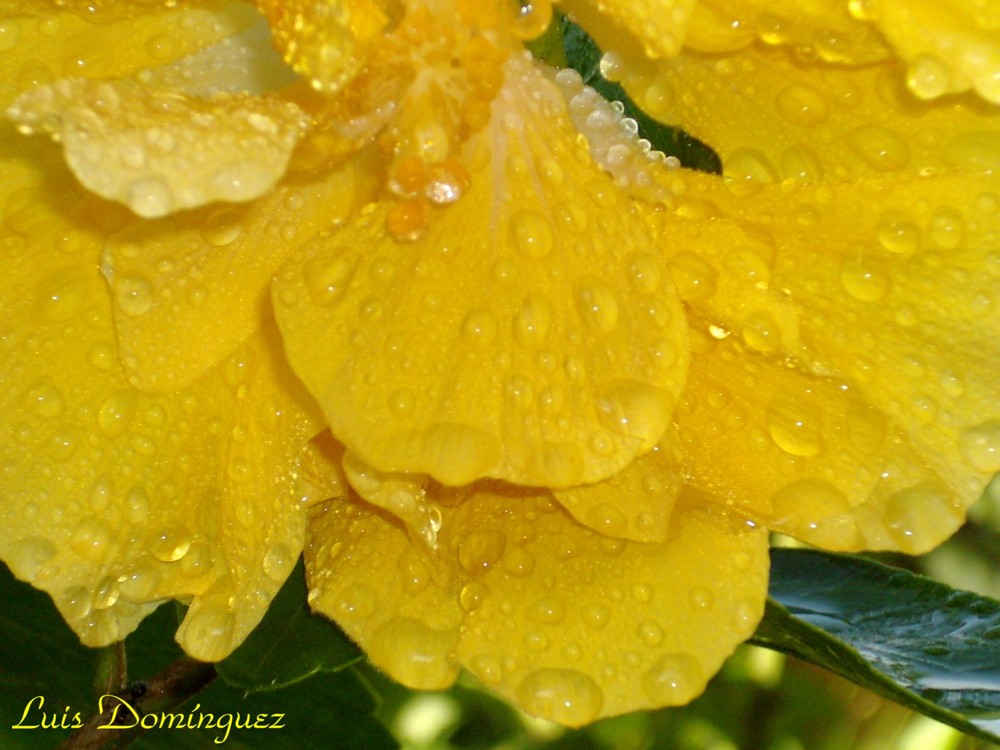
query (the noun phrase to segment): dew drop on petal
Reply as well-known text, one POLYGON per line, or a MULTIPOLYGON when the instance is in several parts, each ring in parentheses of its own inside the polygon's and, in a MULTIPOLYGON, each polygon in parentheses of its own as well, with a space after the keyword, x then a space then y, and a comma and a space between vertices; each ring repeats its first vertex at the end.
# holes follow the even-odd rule
POLYGON ((589 676, 576 670, 547 668, 531 672, 524 678, 515 691, 519 703, 530 714, 569 726, 579 726, 590 722, 599 715, 604 699, 602 690, 589 676))
POLYGON ((783 450, 793 455, 802 456, 816 456, 822 448, 820 413, 802 396, 793 396, 779 393, 769 403, 767 411, 767 421, 769 433, 776 444, 783 450))
POLYGON ((1000 471, 1000 420, 990 420, 967 429, 961 433, 959 440, 962 453, 966 458, 977 470, 992 473, 1000 471))
POLYGON ((703 668, 689 655, 676 653, 662 656, 643 674, 641 682, 643 692, 650 701, 659 706, 676 705, 685 703, 702 690, 704 683, 703 668))

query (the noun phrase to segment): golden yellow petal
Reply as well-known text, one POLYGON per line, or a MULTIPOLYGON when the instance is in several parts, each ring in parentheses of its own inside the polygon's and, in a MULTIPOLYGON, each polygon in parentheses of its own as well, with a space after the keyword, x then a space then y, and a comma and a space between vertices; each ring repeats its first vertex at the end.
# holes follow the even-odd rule
POLYGON ((165 395, 146 395, 129 386, 117 359, 109 293, 98 268, 103 236, 96 225, 108 208, 73 186, 72 177, 56 162, 44 187, 7 199, 0 248, 11 272, 3 275, 0 303, 3 355, 0 359, 0 463, 3 467, 0 556, 18 576, 50 594, 62 615, 87 645, 101 646, 124 637, 161 601, 174 598, 192 602, 179 637, 187 652, 200 659, 220 659, 237 646, 260 618, 292 566, 301 546, 305 520, 295 489, 294 470, 305 442, 316 429, 311 403, 283 363, 274 323, 269 323, 216 368, 188 388, 165 395))
POLYGON ((385 8, 390 3, 376 0, 333 0, 329 2, 315 2, 311 0, 258 0, 257 5, 269 22, 275 43, 288 64, 320 90, 335 91, 349 81, 363 66, 368 45, 376 39, 389 21, 385 8))
POLYGON ((684 41, 686 46, 704 52, 729 52, 746 46, 753 38, 772 46, 788 46, 802 62, 809 63, 819 60, 824 62, 862 64, 888 58, 891 52, 876 29, 867 22, 864 9, 873 3, 869 0, 808 0, 699 0, 690 20, 688 33, 684 41))
POLYGON ((1000 409, 995 370, 1000 357, 1000 310, 995 289, 1000 263, 994 248, 1000 221, 1000 179, 994 174, 945 173, 819 186, 767 186, 757 194, 732 200, 718 180, 702 179, 703 196, 711 194, 731 219, 689 220, 688 234, 712 241, 691 247, 726 280, 753 269, 757 285, 780 291, 787 317, 776 316, 766 297, 726 298, 733 281, 719 282, 719 294, 688 302, 703 336, 692 366, 692 379, 678 416, 696 486, 756 508, 757 517, 817 544, 835 549, 898 548, 910 553, 926 551, 954 531, 1000 465, 1000 409), (753 245, 771 253, 747 254, 753 245))
POLYGON ((785 51, 751 47, 730 58, 688 52, 661 64, 658 71, 637 71, 631 85, 637 100, 666 121, 683 123, 686 129, 718 151, 733 190, 742 196, 766 184, 784 181, 836 181, 950 168, 975 169, 995 168, 1000 162, 1000 118, 997 108, 968 95, 933 104, 919 100, 906 89, 904 69, 896 62, 853 69, 831 66, 817 67, 798 63, 785 51))
POLYGON ((672 424, 660 442, 650 452, 638 457, 625 469, 600 482, 553 490, 554 498, 580 523, 607 536, 644 542, 659 542, 665 540, 675 503, 686 481, 685 462, 678 432, 672 424))
POLYGON ((560 5, 564 12, 570 13, 597 41, 603 49, 623 53, 632 53, 636 40, 648 58, 672 57, 681 47, 691 14, 697 4, 695 0, 587 0, 561 0, 560 5))
POLYGON ((217 201, 242 202, 254 199, 271 189, 284 173, 293 148, 310 124, 305 114, 290 102, 260 96, 220 93, 208 98, 190 97, 175 91, 151 89, 128 79, 97 82, 73 77, 21 94, 6 111, 24 134, 44 132, 63 144, 66 160, 81 183, 100 196, 123 203, 144 218, 153 218, 217 201))
POLYGON ((287 257, 319 231, 343 221, 354 210, 360 189, 359 165, 352 163, 322 175, 296 175, 285 180, 267 196, 249 204, 205 207, 155 221, 132 222, 106 245, 102 266, 115 302, 114 315, 120 355, 132 385, 143 390, 164 392, 188 385, 221 360, 238 343, 255 330, 264 311, 269 307, 269 281, 287 257))
POLYGON ((929 99, 950 93, 972 90, 993 104, 1000 104, 1000 9, 993 3, 982 0, 868 0, 857 3, 907 64, 907 84, 918 97, 929 99))
POLYGON ((570 125, 560 92, 520 56, 508 64, 505 88, 496 101, 490 125, 471 145, 476 149, 470 190, 453 205, 435 211, 421 236, 411 242, 395 240, 386 230, 390 206, 373 205, 345 228, 318 238, 293 258, 275 282, 274 301, 291 363, 321 404, 334 435, 365 462, 381 470, 426 473, 447 484, 462 485, 485 475, 523 484, 562 487, 604 479, 656 444, 666 429, 683 382, 687 354, 686 325, 663 264, 654 252, 640 205, 626 200, 611 178, 594 164, 570 125))
POLYGON ((96 4, 87 1, 72 4, 79 12, 57 8, 55 3, 36 0, 24 3, 19 0, 0 3, 0 106, 5 106, 21 91, 66 77, 107 78, 123 76, 141 69, 166 64, 250 27, 260 16, 245 2, 207 2, 193 8, 187 3, 179 7, 153 9, 146 3, 112 1, 99 3, 96 12, 89 9, 96 4))
POLYGON ((699 693, 736 645, 751 634, 762 612, 767 576, 766 534, 702 498, 688 496, 670 518, 671 534, 665 543, 647 544, 608 538, 576 524, 546 493, 538 494, 487 483, 478 485, 472 497, 457 507, 441 507, 438 554, 429 558, 421 546, 411 544, 401 525, 378 509, 357 500, 335 501, 311 510, 306 557, 312 607, 336 620, 378 666, 406 685, 433 690, 450 685, 461 667, 532 714, 572 726, 637 709, 685 703, 699 693))

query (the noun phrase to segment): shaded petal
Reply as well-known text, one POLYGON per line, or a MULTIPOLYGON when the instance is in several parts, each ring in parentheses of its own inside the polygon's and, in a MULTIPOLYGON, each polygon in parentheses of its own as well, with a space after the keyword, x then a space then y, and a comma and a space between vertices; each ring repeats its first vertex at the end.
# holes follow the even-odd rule
MULTIPOLYGON (((239 644, 260 618, 294 563, 302 541, 304 517, 295 492, 295 468, 305 442, 316 429, 311 403, 279 357, 280 347, 272 322, 189 389, 155 397, 131 389, 116 359, 110 299, 98 262, 103 237, 96 224, 108 214, 107 207, 74 188, 69 174, 56 163, 50 176, 62 189, 33 192, 13 214, 9 200, 0 245, 6 265, 18 272, 3 275, 1 296, 4 354, 0 363, 0 490, 3 494, 0 555, 17 575, 50 594, 62 615, 88 646, 104 645, 124 637, 162 600, 174 598, 192 601, 178 637, 189 654, 206 661, 222 658, 239 644)), ((19 165, 4 161, 1 168, 16 171, 19 165)))
POLYGON ((1000 270, 1000 180, 995 174, 939 174, 934 176, 782 189, 775 186, 733 201, 718 180, 701 180, 702 187, 727 206, 722 212, 741 220, 692 220, 685 231, 710 242, 692 246, 724 279, 754 267, 758 284, 779 290, 792 314, 782 319, 747 295, 734 302, 721 294, 689 302, 708 340, 730 337, 737 342, 697 356, 686 406, 678 412, 682 434, 690 440, 693 482, 709 491, 757 504, 755 510, 812 542, 835 548, 894 547, 915 554, 938 544, 961 523, 964 508, 977 498, 1000 464, 1000 403, 996 383, 996 364, 1000 359, 1000 312, 995 289, 1000 270), (852 514, 862 532, 813 533, 805 528, 828 515, 839 523, 852 514), (746 226, 752 227, 751 240, 772 250, 770 259, 746 260, 746 226), (803 514, 796 517, 789 508, 768 509, 795 500, 803 514), (775 358, 754 358, 747 349, 775 358))
POLYGON ((406 685, 434 690, 450 685, 463 665, 490 687, 535 715, 573 726, 636 709, 685 703, 698 694, 736 645, 751 634, 761 614, 766 590, 766 534, 701 498, 687 497, 671 518, 671 537, 663 544, 646 544, 607 538, 576 524, 548 496, 483 482, 472 497, 457 507, 442 507, 439 553, 431 558, 409 543, 405 531, 392 519, 367 504, 352 500, 336 501, 312 511, 306 557, 312 607, 335 619, 366 651, 375 664, 406 685))
POLYGON ((905 88, 903 68, 897 63, 885 63, 852 70, 833 66, 814 67, 798 63, 784 51, 751 47, 731 58, 687 53, 635 77, 635 96, 658 116, 683 123, 686 130, 717 149, 734 191, 744 195, 764 184, 786 180, 817 182, 936 170, 944 167, 981 170, 1000 165, 1000 120, 996 109, 971 96, 956 97, 935 105, 918 100, 905 88))
POLYGON ((154 9, 149 3, 129 2, 103 2, 94 10, 95 2, 73 3, 76 13, 57 7, 56 3, 40 0, 18 1, 0 5, 0 93, 0 105, 6 106, 18 92, 71 76, 90 78, 114 78, 145 68, 163 65, 250 27, 260 16, 245 2, 207 2, 193 8, 190 3, 163 3, 172 7, 154 9))
POLYGON ((363 164, 353 163, 319 176, 292 175, 266 196, 247 205, 213 206, 168 217, 160 221, 133 222, 107 242, 102 268, 112 289, 119 352, 131 384, 143 390, 163 392, 188 385, 214 366, 257 327, 262 315, 269 306, 269 283, 284 259, 319 231, 343 221, 353 210, 361 192, 363 164))
POLYGON ((518 483, 560 487, 594 481, 613 474, 661 439, 683 383, 686 358, 686 325, 661 260, 651 253, 641 205, 626 200, 610 177, 593 164, 569 123, 559 91, 521 57, 508 64, 506 89, 497 100, 490 126, 474 143, 472 186, 459 201, 432 216, 424 234, 408 244, 391 238, 386 227, 390 206, 372 206, 344 229, 318 238, 293 258, 275 282, 274 301, 291 363, 321 404, 334 435, 367 463, 381 470, 427 473, 447 484, 461 485, 487 475, 518 483))
POLYGON ((139 215, 150 219, 215 201, 243 202, 256 198, 271 189, 284 173, 292 150, 310 123, 302 110, 290 102, 253 95, 220 93, 207 98, 190 97, 175 91, 151 89, 127 79, 97 82, 72 77, 22 94, 6 111, 24 133, 46 132, 63 144, 66 159, 79 181, 102 197, 122 202, 139 215))

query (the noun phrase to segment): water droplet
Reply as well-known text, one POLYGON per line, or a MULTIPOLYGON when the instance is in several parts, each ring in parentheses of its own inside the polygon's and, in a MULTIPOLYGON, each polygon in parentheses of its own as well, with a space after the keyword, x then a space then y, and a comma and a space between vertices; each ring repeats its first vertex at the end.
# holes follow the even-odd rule
POLYGON ((941 207, 935 213, 931 220, 929 234, 931 239, 937 247, 946 250, 954 250, 962 244, 964 233, 964 220, 962 216, 956 209, 949 207, 941 207))
POLYGON ((375 590, 366 584, 355 582, 348 585, 338 596, 336 604, 336 611, 341 616, 349 618, 366 618, 374 613, 378 605, 378 596, 375 590))
POLYGON ((57 551, 55 544, 51 540, 38 536, 28 536, 10 545, 7 561, 11 570, 18 578, 30 582, 34 580, 38 573, 39 569, 55 555, 57 551))
POLYGON ((877 258, 858 252, 849 251, 848 257, 844 259, 841 265, 841 281, 845 289, 852 297, 865 302, 872 302, 881 299, 887 292, 890 281, 889 273, 884 263, 877 258))
POLYGON ((126 598, 135 602, 145 602, 153 598, 161 579, 160 574, 157 569, 151 566, 141 566, 134 569, 120 579, 120 593, 126 598))
POLYGON ((463 610, 467 612, 472 612, 480 607, 490 591, 482 582, 474 581, 464 586, 463 586, 459 594, 459 603, 463 610))
POLYGON ((803 84, 791 84, 782 89, 777 96, 776 103, 779 114, 792 124, 807 126, 815 126, 825 121, 829 114, 829 108, 824 96, 810 86, 803 84))
POLYGON ((201 661, 217 661, 228 655, 232 648, 232 640, 236 617, 225 607, 219 604, 209 603, 198 606, 197 600, 188 613, 177 636, 190 656, 201 661))
POLYGON ((407 686, 427 690, 442 689, 451 685, 458 673, 458 667, 452 656, 458 641, 458 632, 454 630, 438 630, 412 618, 394 617, 374 632, 366 647, 367 654, 375 664, 390 673, 393 677, 407 686))
POLYGON ((922 99, 933 99, 952 91, 953 83, 951 69, 947 64, 935 56, 923 54, 914 58, 910 63, 907 70, 907 85, 916 96, 922 99))
POLYGON ((638 628, 638 635, 643 642, 650 646, 657 646, 663 641, 664 635, 664 631, 656 621, 649 620, 641 622, 638 628))
POLYGON ((550 669, 534 670, 524 678, 515 691, 519 704, 530 714, 568 726, 574 727, 589 723, 598 717, 603 704, 604 696, 599 686, 588 675, 573 669, 550 669))
POLYGON ((508 229, 510 241, 514 248, 527 257, 532 258, 543 258, 549 255, 553 248, 554 240, 553 230, 548 220, 540 213, 532 209, 521 209, 511 216, 508 229))
POLYGON ((468 534, 462 541, 459 548, 459 562, 465 570, 474 575, 484 573, 500 560, 506 546, 506 537, 501 532, 492 530, 480 530, 468 534))
POLYGON ((503 674, 501 663, 496 657, 484 655, 479 655, 471 659, 470 664, 470 668, 479 680, 488 685, 496 685, 502 680, 503 674))
POLYGON ((813 478, 806 478, 791 482, 780 489, 772 497, 772 511, 777 523, 783 524, 782 531, 809 543, 835 550, 848 550, 857 548, 864 542, 857 524, 851 514, 851 504, 841 491, 825 480, 813 478))
POLYGON ((190 548, 192 541, 189 531, 179 526, 171 526, 160 531, 151 541, 149 548, 152 555, 162 562, 174 562, 185 556, 190 548))
POLYGON ((641 682, 644 694, 655 706, 664 706, 684 704, 701 691, 705 682, 704 673, 699 663, 689 655, 677 653, 662 656, 643 674, 641 682))
POLYGON ((6 52, 14 48, 19 43, 21 36, 21 27, 20 22, 16 19, 8 18, 0 22, 0 52, 6 52))
POLYGON ((643 252, 631 256, 628 261, 628 273, 630 282, 636 292, 641 295, 647 295, 652 294, 659 290, 662 282, 663 272, 661 262, 652 254, 643 252))
POLYGON ((168 184, 160 177, 139 178, 129 186, 127 191, 126 202, 135 213, 144 218, 157 218, 167 215, 174 209, 174 196, 168 184))
POLYGON ((142 487, 134 486, 126 493, 124 501, 124 509, 126 520, 132 524, 139 524, 146 520, 148 515, 150 502, 148 494, 142 487))
POLYGON ((278 543, 269 549, 263 559, 263 568, 266 576, 276 582, 283 582, 288 575, 296 560, 296 556, 288 546, 282 543, 278 543))
POLYGON ((114 294, 119 309, 126 315, 132 317, 137 317, 147 314, 152 307, 154 302, 154 294, 152 284, 142 276, 126 276, 114 281, 114 294))
POLYGON ((910 160, 909 148, 904 140, 893 132, 882 127, 873 125, 859 126, 847 135, 847 143, 870 167, 880 172, 887 172, 899 169, 906 165, 910 160))
POLYGON ((229 245, 236 241, 241 235, 243 230, 242 217, 242 210, 230 207, 226 207, 215 210, 207 216, 201 228, 201 233, 206 242, 217 247, 221 247, 229 245))
POLYGON ((891 494, 885 503, 884 520, 893 538, 900 550, 908 554, 922 554, 933 544, 952 533, 965 519, 952 492, 934 481, 926 481, 891 494))
POLYGON ((546 624, 556 624, 560 622, 565 618, 566 612, 566 607, 565 603, 562 599, 555 597, 542 597, 529 606, 527 610, 527 614, 528 618, 536 622, 546 624))
POLYGON ((606 333, 614 329, 617 324, 619 316, 618 302, 613 292, 599 280, 592 278, 584 278, 578 283, 575 294, 578 312, 581 318, 588 326, 597 331, 606 333))
POLYGON ((522 578, 530 575, 534 572, 536 563, 534 556, 526 550, 519 548, 515 548, 508 553, 504 558, 503 563, 503 568, 509 575, 522 578))
POLYGON ((86 516, 74 528, 70 538, 70 548, 81 557, 93 562, 101 562, 111 558, 114 552, 115 540, 111 529, 107 523, 94 516, 86 516))
POLYGON ((694 301, 707 299, 715 294, 717 281, 717 271, 707 262, 693 253, 685 251, 681 251, 672 257, 669 263, 672 276, 679 294, 686 301, 694 301))
POLYGON ((992 473, 1000 471, 1000 420, 990 420, 967 429, 960 434, 959 442, 962 453, 977 470, 992 473))
POLYGON ((498 323, 494 314, 487 309, 479 308, 468 311, 462 323, 462 334, 466 341, 479 346, 487 346, 495 340, 498 330, 498 323))
POLYGON ((548 28, 552 15, 552 5, 551 0, 508 0, 508 5, 514 14, 510 29, 513 34, 520 39, 525 40, 533 39, 539 36, 548 28))
POLYGON ((527 296, 515 314, 513 321, 513 334, 518 343, 527 347, 539 346, 545 339, 551 323, 552 315, 552 306, 547 297, 537 293, 532 293, 527 296))
POLYGON ((744 319, 742 329, 743 340, 749 348, 759 352, 770 353, 778 351, 781 345, 780 328, 770 314, 764 311, 759 311, 750 314, 744 319))
POLYGON ((135 413, 138 402, 138 395, 136 391, 129 389, 119 391, 109 396, 100 409, 98 415, 98 425, 101 431, 107 438, 112 439, 121 435, 129 428, 135 413))
POLYGON ((342 252, 332 256, 327 252, 308 260, 303 267, 303 279, 309 294, 315 304, 326 307, 332 306, 341 299, 346 292, 357 267, 357 257, 350 253, 342 252))
POLYGON ((666 391, 649 385, 632 381, 617 381, 599 389, 595 403, 599 412, 599 419, 605 427, 615 433, 640 440, 639 450, 644 451, 651 448, 659 441, 671 419, 673 411, 673 399, 666 391))
POLYGON ((53 418, 61 416, 65 410, 65 401, 62 393, 50 381, 40 381, 33 386, 24 394, 22 402, 26 409, 38 416, 46 418, 53 418))
POLYGON ((638 583, 632 587, 632 596, 636 601, 646 603, 652 598, 653 591, 652 586, 646 583, 638 583))
POLYGON ((819 453, 822 445, 822 426, 820 413, 807 399, 807 395, 795 396, 784 394, 778 394, 771 400, 767 410, 767 420, 769 433, 776 444, 785 451, 793 455, 802 456, 814 456, 819 453))
POLYGON ((608 606, 601 604, 592 604, 584 607, 581 611, 581 617, 588 626, 595 629, 602 629, 610 622, 611 611, 608 606))
POLYGON ((98 610, 105 610, 115 605, 120 597, 120 588, 117 580, 109 576, 100 580, 94 591, 92 602, 93 609, 98 610))
POLYGON ((628 520, 625 514, 617 507, 609 503, 602 503, 590 509, 587 517, 590 526, 601 533, 611 536, 618 536, 626 530, 628 525, 628 520))
POLYGON ((887 251, 900 254, 912 254, 920 247, 921 235, 919 228, 912 222, 905 217, 890 214, 882 217, 878 226, 877 235, 879 242, 887 251))
POLYGON ((710 589, 700 586, 696 586, 691 591, 689 597, 691 605, 696 609, 706 611, 710 610, 714 606, 715 600, 715 596, 710 589))

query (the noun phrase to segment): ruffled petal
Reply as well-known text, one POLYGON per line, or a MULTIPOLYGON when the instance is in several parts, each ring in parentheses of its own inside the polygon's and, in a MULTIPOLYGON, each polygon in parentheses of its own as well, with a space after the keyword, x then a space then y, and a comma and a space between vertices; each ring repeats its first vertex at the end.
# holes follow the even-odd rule
POLYGON ((689 495, 671 516, 669 540, 657 545, 607 538, 577 524, 546 495, 483 482, 460 506, 442 506, 438 554, 431 556, 411 542, 395 519, 358 500, 340 500, 315 508, 311 513, 306 557, 312 607, 335 619, 366 651, 375 664, 406 685, 434 690, 450 685, 462 667, 530 713, 571 726, 638 709, 685 703, 698 694, 736 645, 751 634, 761 614, 766 590, 767 565, 766 534, 721 508, 689 495))
MULTIPOLYGON (((132 389, 117 361, 108 290, 98 265, 108 207, 73 188, 70 176, 57 161, 47 176, 64 187, 54 193, 43 188, 8 199, 0 242, 5 263, 18 272, 4 275, 0 292, 3 356, 0 360, 0 492, 5 497, 0 514, 0 556, 18 576, 50 594, 62 615, 87 645, 100 646, 124 637, 160 602, 173 598, 192 601, 178 637, 189 654, 207 661, 222 658, 238 645, 259 619, 293 565, 303 540, 304 518, 295 490, 294 470, 308 437, 318 428, 310 401, 279 357, 280 347, 272 322, 216 368, 185 390, 154 397, 132 389)), ((3 161, 0 169, 18 172, 24 165, 3 161)))
POLYGON ((245 2, 206 2, 197 4, 164 2, 161 9, 144 2, 75 2, 66 10, 67 4, 36 0, 29 2, 17 0, 0 3, 0 68, 5 72, 0 78, 0 105, 6 106, 18 93, 34 86, 49 84, 64 77, 115 78, 146 68, 163 65, 238 33, 254 24, 260 16, 245 2))
POLYGON ((132 223, 111 238, 104 253, 102 268, 112 290, 119 352, 131 385, 142 390, 163 392, 187 386, 217 363, 254 330, 269 303, 270 279, 289 255, 321 230, 343 221, 354 210, 363 180, 356 162, 318 177, 300 174, 286 179, 266 197, 245 205, 207 207, 154 221, 132 223))
POLYGON ((422 235, 410 243, 393 239, 386 227, 394 208, 374 205, 343 229, 319 238, 292 259, 276 281, 274 299, 290 362, 322 405, 334 435, 367 463, 383 471, 426 473, 447 484, 462 485, 486 475, 522 484, 561 487, 604 479, 656 444, 666 429, 683 382, 687 355, 686 324, 661 260, 652 252, 641 204, 629 202, 590 158, 568 121, 564 102, 555 86, 521 57, 506 66, 507 82, 495 105, 490 126, 473 143, 471 186, 460 200, 432 215, 422 235))
POLYGON ((220 93, 208 98, 190 97, 175 91, 151 89, 127 79, 97 82, 71 77, 20 95, 6 112, 23 133, 46 132, 63 145, 67 161, 80 183, 100 196, 123 203, 141 217, 153 218, 216 201, 245 202, 268 192, 283 175, 293 148, 309 126, 309 118, 292 102, 252 95, 220 93))
POLYGON ((684 406, 678 413, 695 485, 756 508, 757 518, 775 528, 790 529, 810 542, 837 549, 898 548, 910 553, 923 552, 949 536, 1000 465, 1000 407, 995 372, 1000 356, 1000 312, 994 287, 1000 271, 995 245, 1000 222, 1000 179, 994 174, 940 174, 930 176, 784 189, 774 186, 734 201, 718 180, 703 180, 691 196, 713 194, 730 219, 689 220, 685 232, 706 242, 691 245, 706 265, 718 270, 719 293, 688 302, 708 342, 725 338, 728 342, 698 349, 684 406), (781 293, 785 318, 775 314, 766 297, 747 295, 730 300, 725 292, 740 277, 781 293), (840 530, 815 529, 828 521, 840 530))
POLYGON ((785 180, 815 182, 923 172, 944 168, 981 170, 995 167, 1000 160, 1000 123, 996 109, 972 97, 956 97, 938 106, 918 100, 906 89, 904 69, 897 63, 884 63, 856 69, 802 65, 784 51, 751 47, 732 58, 687 53, 633 78, 635 97, 666 121, 683 123, 686 130, 716 148, 733 191, 743 196, 764 185, 785 180))

